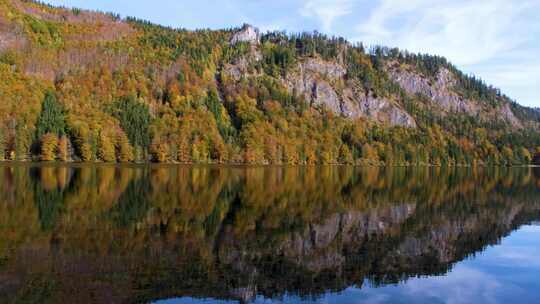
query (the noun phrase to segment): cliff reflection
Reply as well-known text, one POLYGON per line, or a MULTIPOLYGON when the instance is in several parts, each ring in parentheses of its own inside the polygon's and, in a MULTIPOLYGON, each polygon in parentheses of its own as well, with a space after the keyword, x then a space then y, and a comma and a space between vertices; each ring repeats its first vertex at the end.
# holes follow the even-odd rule
POLYGON ((167 297, 183 296, 249 300, 255 296, 278 297, 286 293, 309 297, 331 290, 339 290, 368 281, 377 286, 397 282, 416 276, 444 274, 458 261, 494 243, 520 225, 540 217, 539 177, 531 169, 385 168, 323 167, 311 168, 150 166, 146 167, 84 166, 15 166, 0 166, 0 298, 12 302, 141 302, 167 297))

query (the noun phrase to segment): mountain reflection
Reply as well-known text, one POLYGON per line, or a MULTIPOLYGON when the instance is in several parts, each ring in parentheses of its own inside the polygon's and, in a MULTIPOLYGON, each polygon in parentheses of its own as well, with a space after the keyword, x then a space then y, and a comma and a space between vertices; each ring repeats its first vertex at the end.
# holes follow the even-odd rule
POLYGON ((258 295, 271 298, 292 294, 307 298, 353 286, 360 287, 366 280, 376 286, 399 282, 413 277, 444 274, 457 262, 484 249, 523 224, 540 219, 539 174, 530 169, 482 168, 400 168, 394 169, 338 167, 288 168, 284 167, 92 166, 50 166, 0 165, 0 298, 7 302, 74 303, 96 302, 101 303, 142 302, 171 297, 234 299, 248 302, 258 295))

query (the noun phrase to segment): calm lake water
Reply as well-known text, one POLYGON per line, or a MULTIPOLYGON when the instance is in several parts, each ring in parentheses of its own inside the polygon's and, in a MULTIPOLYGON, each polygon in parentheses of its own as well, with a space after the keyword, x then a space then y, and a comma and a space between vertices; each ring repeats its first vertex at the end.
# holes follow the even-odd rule
POLYGON ((0 303, 393 303, 540 303, 540 172, 529 168, 393 168, 312 167, 304 168, 262 167, 234 167, 57 165, 0 164, 0 303))

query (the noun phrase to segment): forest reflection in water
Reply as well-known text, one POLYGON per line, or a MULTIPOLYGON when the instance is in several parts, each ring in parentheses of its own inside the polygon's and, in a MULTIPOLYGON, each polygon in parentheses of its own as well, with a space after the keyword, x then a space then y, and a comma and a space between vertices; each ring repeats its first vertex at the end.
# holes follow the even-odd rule
POLYGON ((401 282, 414 277, 446 274, 457 262, 494 244, 519 226, 540 219, 540 175, 531 168, 371 168, 345 167, 271 167, 43 165, 0 164, 0 298, 10 302, 133 303, 183 296, 197 298, 234 299, 248 302, 258 296, 273 298, 289 295, 311 297, 353 286, 360 288, 365 281, 375 286, 401 282))

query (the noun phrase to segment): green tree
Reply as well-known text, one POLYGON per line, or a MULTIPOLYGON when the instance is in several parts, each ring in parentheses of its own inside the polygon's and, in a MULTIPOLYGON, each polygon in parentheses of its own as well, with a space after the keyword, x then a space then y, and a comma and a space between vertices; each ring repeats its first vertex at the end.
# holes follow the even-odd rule
POLYGON ((58 102, 56 97, 53 92, 48 91, 45 95, 42 105, 41 113, 40 114, 36 126, 36 134, 38 139, 42 137, 44 134, 49 133, 54 134, 60 136, 64 135, 66 130, 65 113, 62 105, 58 102))
POLYGON ((114 103, 112 114, 118 119, 122 128, 126 134, 131 144, 136 147, 141 147, 146 151, 151 142, 149 127, 152 119, 149 110, 148 106, 134 97, 131 96, 114 103))

